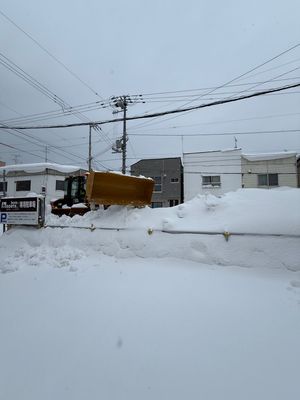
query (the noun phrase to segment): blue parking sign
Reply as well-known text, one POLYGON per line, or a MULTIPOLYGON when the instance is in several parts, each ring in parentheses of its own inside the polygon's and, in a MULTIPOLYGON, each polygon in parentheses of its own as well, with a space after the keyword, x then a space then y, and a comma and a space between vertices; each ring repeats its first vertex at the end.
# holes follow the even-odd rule
POLYGON ((0 223, 5 224, 7 223, 7 213, 3 212, 1 212, 0 215, 0 223))

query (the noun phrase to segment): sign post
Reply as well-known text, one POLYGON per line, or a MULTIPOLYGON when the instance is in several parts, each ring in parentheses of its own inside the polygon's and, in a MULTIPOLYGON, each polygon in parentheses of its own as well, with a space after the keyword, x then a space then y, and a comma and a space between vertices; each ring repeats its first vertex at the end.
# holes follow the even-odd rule
POLYGON ((36 226, 40 227, 44 225, 45 217, 45 200, 44 196, 36 195, 38 196, 22 197, 6 197, 0 199, 0 223, 10 225, 21 225, 36 226))

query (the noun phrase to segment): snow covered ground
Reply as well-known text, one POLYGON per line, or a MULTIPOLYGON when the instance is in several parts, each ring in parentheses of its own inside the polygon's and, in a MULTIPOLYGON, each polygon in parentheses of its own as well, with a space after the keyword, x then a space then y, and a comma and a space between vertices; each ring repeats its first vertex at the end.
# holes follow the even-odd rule
POLYGON ((11 400, 64 399, 204 399, 208 400, 287 399, 299 397, 300 321, 300 238, 300 189, 282 189, 273 191, 247 190, 230 193, 219 199, 211 196, 199 197, 186 204, 170 209, 123 209, 115 207, 71 219, 48 216, 48 225, 63 225, 67 227, 38 230, 28 228, 12 229, 0 237, 0 322, 0 399, 11 400), (230 236, 227 242, 223 235, 175 234, 169 231, 190 231, 283 234, 290 236, 230 236), (94 230, 73 227, 91 227, 90 226, 120 229, 94 230))

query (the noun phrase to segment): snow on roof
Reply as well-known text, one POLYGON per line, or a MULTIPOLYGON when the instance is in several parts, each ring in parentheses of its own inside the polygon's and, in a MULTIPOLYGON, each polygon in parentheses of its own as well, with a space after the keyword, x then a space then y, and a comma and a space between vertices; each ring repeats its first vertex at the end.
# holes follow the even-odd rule
POLYGON ((8 173, 6 172, 17 171, 24 171, 28 173, 33 172, 42 172, 46 170, 46 169, 50 169, 61 172, 65 173, 69 173, 77 171, 81 169, 79 166, 65 165, 58 164, 54 163, 33 163, 31 164, 25 164, 7 165, 3 167, 0 167, 0 172, 6 171, 4 172, 8 173))
POLYGON ((262 153, 254 154, 242 154, 242 157, 248 160, 249 161, 256 161, 273 160, 286 158, 294 156, 298 155, 297 154, 296 152, 290 152, 286 151, 287 152, 262 153))
POLYGON ((209 150, 205 151, 191 152, 184 152, 183 155, 196 154, 214 153, 218 153, 218 152, 222 153, 236 151, 241 151, 241 148, 227 148, 229 149, 217 150, 209 150))

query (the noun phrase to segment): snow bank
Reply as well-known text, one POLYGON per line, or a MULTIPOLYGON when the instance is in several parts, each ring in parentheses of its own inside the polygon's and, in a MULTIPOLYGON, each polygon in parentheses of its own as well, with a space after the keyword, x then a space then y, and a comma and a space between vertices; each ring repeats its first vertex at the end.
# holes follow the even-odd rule
POLYGON ((278 188, 273 190, 257 189, 241 189, 235 192, 230 192, 219 198, 212 195, 200 195, 188 202, 172 208, 162 208, 152 209, 148 207, 141 209, 127 207, 113 206, 108 209, 89 212, 85 216, 65 217, 60 218, 51 214, 47 216, 47 225, 70 226, 83 226, 87 227, 92 224, 97 227, 122 228, 147 228, 180 231, 222 232, 226 231, 238 233, 281 234, 300 235, 300 189, 278 188))
POLYGON ((0 244, 1 257, 0 270, 4 272, 17 270, 24 265, 41 265, 45 264, 57 267, 75 268, 79 261, 87 260, 90 255, 104 254, 121 258, 135 257, 148 258, 158 258, 173 257, 213 265, 236 265, 246 267, 254 266, 273 268, 287 268, 291 270, 300 270, 300 238, 292 235, 300 235, 300 189, 283 189, 269 190, 245 189, 229 193, 220 198, 211 195, 199 196, 188 202, 173 208, 155 209, 148 208, 138 209, 115 206, 89 213, 82 217, 78 216, 73 217, 48 215, 46 224, 64 227, 51 227, 41 230, 26 228, 14 228, 1 237, 0 244), (224 231, 240 233, 277 234, 289 235, 289 237, 241 236, 230 236, 228 242, 223 235, 224 231), (212 236, 211 232, 221 232, 212 236), (183 234, 175 234, 179 232, 188 232, 183 234), (87 229, 91 227, 103 229, 87 229), (206 234, 194 234, 198 232, 206 234))

